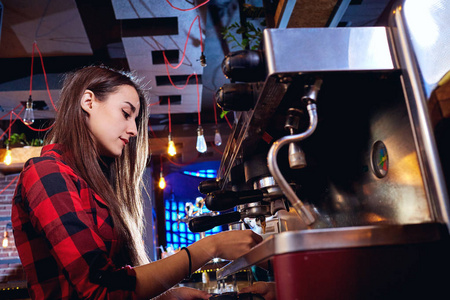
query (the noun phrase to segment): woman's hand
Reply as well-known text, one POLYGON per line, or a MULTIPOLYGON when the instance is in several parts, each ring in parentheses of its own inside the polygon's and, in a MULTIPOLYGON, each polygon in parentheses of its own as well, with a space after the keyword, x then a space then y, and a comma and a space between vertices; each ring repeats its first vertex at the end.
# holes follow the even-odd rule
POLYGON ((264 297, 265 300, 276 300, 276 287, 275 282, 267 282, 259 281, 250 286, 242 288, 239 292, 242 293, 255 293, 260 295, 264 297))
POLYGON ((210 299, 208 298, 212 296, 211 295, 204 291, 198 290, 193 288, 185 287, 176 287, 178 288, 173 288, 169 290, 163 294, 153 299, 156 300, 189 300, 206 299, 210 299))
POLYGON ((214 240, 216 247, 216 253, 215 257, 219 257, 224 259, 233 260, 243 255, 263 240, 262 237, 251 230, 233 230, 223 232, 210 236, 214 240))

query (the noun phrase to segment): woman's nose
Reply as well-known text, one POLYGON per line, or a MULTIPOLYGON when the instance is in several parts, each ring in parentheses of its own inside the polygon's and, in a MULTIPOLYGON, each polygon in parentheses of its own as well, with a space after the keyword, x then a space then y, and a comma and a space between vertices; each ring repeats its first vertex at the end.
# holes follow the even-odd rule
POLYGON ((127 132, 130 136, 136 136, 137 134, 137 126, 135 121, 131 121, 129 126, 127 132))

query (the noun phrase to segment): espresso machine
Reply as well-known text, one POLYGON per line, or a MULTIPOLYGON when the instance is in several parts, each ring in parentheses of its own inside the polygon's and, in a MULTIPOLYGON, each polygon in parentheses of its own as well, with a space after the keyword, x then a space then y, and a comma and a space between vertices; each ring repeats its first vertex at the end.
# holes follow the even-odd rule
POLYGON ((199 188, 206 195, 205 203, 208 208, 221 214, 207 219, 193 219, 190 228, 197 231, 228 223, 254 224, 266 238, 248 253, 217 271, 218 280, 250 267, 270 263, 274 273, 277 299, 352 299, 437 298, 448 297, 446 274, 450 268, 449 217, 449 165, 444 155, 450 136, 449 118, 450 80, 449 28, 450 8, 448 1, 422 1, 404 0, 393 5, 387 27, 265 29, 262 50, 256 51, 241 51, 229 54, 223 62, 224 74, 232 81, 217 91, 218 104, 235 113, 235 123, 224 153, 217 179, 202 183, 199 188), (434 28, 429 32, 418 31, 425 18, 434 28))

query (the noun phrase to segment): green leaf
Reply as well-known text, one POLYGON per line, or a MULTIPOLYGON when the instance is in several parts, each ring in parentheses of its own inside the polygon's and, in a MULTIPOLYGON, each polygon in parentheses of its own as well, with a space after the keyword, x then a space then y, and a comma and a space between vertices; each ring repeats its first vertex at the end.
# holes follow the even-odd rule
POLYGON ((222 120, 229 111, 223 110, 222 111, 220 115, 220 117, 222 120))

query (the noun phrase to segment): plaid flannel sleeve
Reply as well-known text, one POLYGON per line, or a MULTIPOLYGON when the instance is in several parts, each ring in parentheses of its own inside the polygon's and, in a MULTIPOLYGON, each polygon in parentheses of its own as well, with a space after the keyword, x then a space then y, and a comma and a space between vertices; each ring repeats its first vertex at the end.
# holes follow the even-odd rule
MULTIPOLYGON (((33 227, 41 234, 45 236, 52 256, 57 263, 57 268, 61 268, 65 277, 77 292, 79 298, 100 299, 122 299, 135 298, 136 276, 135 271, 130 267, 116 268, 108 255, 104 240, 99 236, 96 226, 89 197, 92 197, 87 184, 74 174, 73 170, 63 163, 46 158, 39 158, 27 167, 25 175, 22 179, 22 192, 28 202, 30 220, 33 227)), ((42 265, 43 261, 35 261, 35 265, 42 265)))

